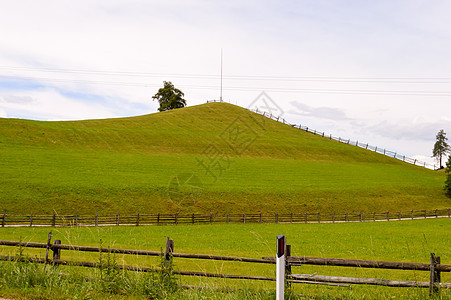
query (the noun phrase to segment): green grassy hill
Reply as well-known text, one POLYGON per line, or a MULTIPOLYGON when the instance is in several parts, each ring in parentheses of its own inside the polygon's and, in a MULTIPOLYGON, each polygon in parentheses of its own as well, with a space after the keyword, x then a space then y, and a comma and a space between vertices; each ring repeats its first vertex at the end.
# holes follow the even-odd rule
POLYGON ((96 209, 99 213, 172 212, 233 212, 374 211, 444 208, 451 206, 451 201, 443 192, 444 174, 418 167, 363 149, 329 140, 271 120, 242 108, 224 103, 211 103, 176 110, 129 118, 62 122, 48 122, 12 119, 0 119, 0 209, 12 213, 93 213, 96 209))

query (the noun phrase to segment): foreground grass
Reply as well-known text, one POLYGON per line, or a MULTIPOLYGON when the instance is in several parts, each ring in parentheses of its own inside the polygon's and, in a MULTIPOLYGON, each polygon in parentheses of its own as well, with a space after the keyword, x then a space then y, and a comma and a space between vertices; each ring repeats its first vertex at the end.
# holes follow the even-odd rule
MULTIPOLYGON (((167 236, 175 240, 175 252, 252 257, 258 258, 275 255, 275 235, 284 234, 292 246, 293 256, 304 256, 429 263, 430 252, 436 253, 444 264, 451 264, 451 219, 422 220, 388 222, 374 222, 335 224, 240 224, 193 226, 157 226, 135 227, 122 226, 118 227, 53 228, 54 239, 61 239, 63 244, 86 245, 98 246, 101 239, 103 245, 111 247, 153 250, 161 250, 167 236)), ((428 291, 424 289, 391 288, 368 286, 354 286, 350 288, 327 287, 307 285, 295 285, 292 290, 297 293, 330 297, 341 297, 354 299, 385 299, 391 297, 409 299, 426 298, 428 291)), ((293 267, 294 273, 390 279, 428 281, 429 272, 399 271, 313 266, 293 267)), ((275 277, 274 266, 242 263, 215 262, 198 260, 174 259, 175 269, 230 274, 236 274, 275 277)), ((181 277, 179 283, 210 287, 224 287, 248 290, 251 286, 254 298, 237 294, 226 295, 232 299, 272 299, 264 293, 274 291, 274 283, 270 283, 181 277)), ((0 228, 0 239, 17 240, 21 237, 23 241, 44 242, 50 228, 0 228)), ((125 264, 158 267, 158 258, 148 258, 117 255, 116 259, 119 264, 125 264)), ((83 260, 98 261, 98 255, 64 250, 61 258, 69 260, 83 260)), ((183 293, 193 293, 194 296, 177 296, 188 299, 210 299, 202 294, 206 292, 183 291, 183 293)), ((43 251, 26 249, 27 255, 44 257, 43 251)), ((13 254, 17 250, 10 247, 0 248, 1 254, 13 254)), ((442 282, 451 282, 450 274, 442 273, 442 282)), ((442 297, 451 297, 449 291, 443 291, 442 297)), ((82 274, 91 271, 77 269, 82 274)))
POLYGON ((314 135, 268 119, 239 107, 224 103, 212 103, 150 115, 130 118, 68 122, 43 122, 0 118, 0 211, 12 214, 58 214, 115 213, 165 213, 218 212, 223 213, 352 212, 394 211, 416 209, 451 208, 451 199, 446 197, 443 190, 444 173, 413 166, 392 158, 314 135), (182 189, 182 200, 168 198, 168 184, 176 176, 184 173, 195 174, 201 183, 201 190, 194 193, 182 189), (221 165, 208 162, 219 157, 221 165), (208 173, 200 162, 212 168, 208 173), (243 135, 235 137, 237 127, 243 135))

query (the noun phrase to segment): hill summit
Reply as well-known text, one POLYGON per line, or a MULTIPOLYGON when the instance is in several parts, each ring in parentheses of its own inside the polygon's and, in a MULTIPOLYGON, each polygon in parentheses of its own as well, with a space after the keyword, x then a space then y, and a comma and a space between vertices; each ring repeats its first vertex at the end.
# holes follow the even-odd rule
POLYGON ((96 210, 105 213, 133 213, 138 210, 143 213, 184 212, 245 212, 368 211, 438 208, 450 206, 450 200, 443 195, 443 174, 410 165, 382 155, 321 137, 272 120, 243 108, 225 103, 210 103, 201 105, 136 117, 95 120, 52 122, 15 119, 0 119, 0 208, 11 213, 91 213, 96 210))

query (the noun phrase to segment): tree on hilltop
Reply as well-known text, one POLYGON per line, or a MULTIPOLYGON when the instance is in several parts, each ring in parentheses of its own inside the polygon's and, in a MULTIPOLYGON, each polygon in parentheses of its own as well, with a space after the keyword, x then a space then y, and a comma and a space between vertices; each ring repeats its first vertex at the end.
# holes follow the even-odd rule
POLYGON ((443 129, 437 133, 436 137, 436 141, 434 145, 433 152, 433 157, 437 159, 439 161, 440 169, 442 169, 442 156, 445 155, 451 151, 450 147, 447 142, 448 138, 446 138, 446 134, 443 129))
POLYGON ((159 89, 157 93, 151 98, 158 101, 160 105, 158 109, 160 112, 184 107, 186 106, 186 100, 182 98, 184 97, 184 93, 178 89, 174 87, 172 83, 168 81, 164 81, 164 87, 159 89))

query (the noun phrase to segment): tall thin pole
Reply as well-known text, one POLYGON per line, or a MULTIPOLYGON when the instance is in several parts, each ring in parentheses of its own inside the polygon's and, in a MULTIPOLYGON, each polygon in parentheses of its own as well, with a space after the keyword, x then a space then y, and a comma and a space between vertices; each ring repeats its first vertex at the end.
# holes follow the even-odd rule
POLYGON ((223 50, 221 47, 221 58, 220 73, 221 73, 220 76, 220 100, 222 103, 222 85, 223 77, 222 79, 223 67, 223 50))

